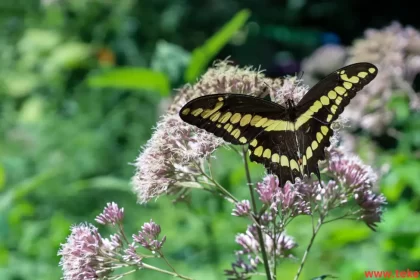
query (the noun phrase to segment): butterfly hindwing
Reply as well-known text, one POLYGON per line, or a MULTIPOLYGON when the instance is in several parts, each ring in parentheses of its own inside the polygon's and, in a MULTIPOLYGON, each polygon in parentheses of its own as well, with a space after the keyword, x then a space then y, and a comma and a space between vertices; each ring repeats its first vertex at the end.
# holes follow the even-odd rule
POLYGON ((254 140, 250 142, 249 151, 251 161, 263 164, 270 173, 277 175, 280 185, 283 186, 286 181, 295 182, 295 177, 301 177, 303 171, 299 160, 298 151, 298 145, 296 139, 296 133, 293 128, 291 123, 289 128, 279 133, 269 131, 265 131, 257 136, 254 140))
POLYGON ((214 94, 197 98, 187 103, 180 111, 180 116, 183 121, 196 126, 223 138, 226 141, 235 144, 244 144, 248 143, 264 130, 268 123, 272 123, 276 120, 280 120, 285 117, 286 109, 280 105, 267 101, 263 99, 241 94, 214 94))

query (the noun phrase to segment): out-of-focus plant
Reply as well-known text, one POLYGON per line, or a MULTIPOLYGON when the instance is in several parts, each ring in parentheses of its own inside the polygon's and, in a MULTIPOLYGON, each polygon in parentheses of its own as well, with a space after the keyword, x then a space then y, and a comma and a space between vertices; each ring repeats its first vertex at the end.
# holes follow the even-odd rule
POLYGON ((363 38, 355 40, 351 46, 328 45, 320 48, 309 57, 303 61, 302 67, 305 73, 305 80, 318 81, 323 74, 346 64, 359 61, 369 61, 378 66, 379 72, 377 77, 370 86, 358 93, 343 114, 343 120, 347 122, 340 132, 340 141, 347 149, 358 153, 381 174, 379 182, 382 190, 390 203, 385 218, 388 226, 383 228, 383 234, 380 242, 388 255, 398 255, 399 262, 411 265, 420 259, 416 249, 412 249, 420 242, 420 227, 414 226, 410 221, 418 219, 419 204, 411 202, 420 200, 420 175, 418 171, 420 167, 420 140, 419 136, 420 122, 420 94, 419 90, 420 60, 420 32, 411 26, 403 27, 400 23, 395 22, 390 25, 381 29, 367 29, 363 38), (412 224, 408 229, 402 223, 412 224), (404 250, 408 253, 398 254, 404 250))

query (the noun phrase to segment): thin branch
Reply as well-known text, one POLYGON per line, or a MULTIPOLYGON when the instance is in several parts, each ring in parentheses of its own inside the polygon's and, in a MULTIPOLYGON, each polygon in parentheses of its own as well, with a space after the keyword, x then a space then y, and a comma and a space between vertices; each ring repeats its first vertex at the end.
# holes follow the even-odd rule
MULTIPOLYGON (((262 232, 260 225, 260 217, 255 215, 255 218, 257 222, 257 229, 261 251, 267 278, 267 280, 272 280, 271 275, 270 269, 268 261, 267 254, 265 249, 265 245, 262 232)), ((243 157, 246 176, 251 198, 252 204, 252 210, 256 215, 257 211, 256 202, 253 190, 252 185, 249 169, 247 157, 247 150, 245 146, 243 146, 243 157)))
POLYGON ((174 272, 169 271, 158 268, 144 263, 142 263, 141 266, 145 268, 153 270, 176 277, 187 280, 193 280, 193 279, 179 274, 174 272))
POLYGON ((308 245, 306 249, 303 257, 297 272, 295 277, 294 280, 298 280, 299 277, 301 273, 305 263, 310 250, 314 242, 315 238, 321 227, 322 226, 324 217, 322 216, 320 216, 318 220, 318 222, 315 228, 314 229, 312 236, 308 245))
POLYGON ((206 173, 197 163, 196 166, 200 171, 201 171, 202 175, 212 182, 217 189, 218 189, 225 195, 231 199, 236 203, 238 202, 237 198, 236 198, 228 191, 222 186, 213 178, 206 173))

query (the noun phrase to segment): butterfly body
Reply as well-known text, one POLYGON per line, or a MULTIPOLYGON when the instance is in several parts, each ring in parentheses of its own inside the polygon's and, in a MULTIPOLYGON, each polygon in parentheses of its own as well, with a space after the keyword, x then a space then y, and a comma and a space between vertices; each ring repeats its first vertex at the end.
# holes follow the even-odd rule
POLYGON ((233 94, 225 93, 206 95, 190 101, 181 109, 179 114, 182 120, 214 134, 233 144, 241 145, 249 144, 250 159, 255 162, 263 164, 269 172, 277 175, 282 187, 286 181, 295 182, 295 178, 309 176, 313 173, 319 178, 318 161, 326 159, 324 149, 330 145, 330 137, 334 134, 330 124, 336 120, 356 93, 372 80, 377 75, 377 68, 369 63, 357 63, 338 70, 328 76, 313 87, 307 92, 297 105, 290 99, 285 102, 285 106, 259 98, 244 94, 233 94))

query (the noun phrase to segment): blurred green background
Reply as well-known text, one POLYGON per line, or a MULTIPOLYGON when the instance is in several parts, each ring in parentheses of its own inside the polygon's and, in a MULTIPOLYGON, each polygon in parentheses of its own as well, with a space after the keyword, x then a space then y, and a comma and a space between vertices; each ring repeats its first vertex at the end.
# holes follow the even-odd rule
MULTIPOLYGON (((179 272, 197 279, 224 279, 223 272, 234 260, 233 252, 239 248, 234 242, 235 235, 246 230, 246 221, 231 216, 231 205, 204 193, 194 191, 191 205, 181 204, 173 205, 170 197, 163 197, 144 205, 138 205, 128 183, 135 169, 131 164, 152 133, 152 128, 170 100, 173 89, 197 78, 214 59, 228 57, 239 65, 260 65, 271 78, 299 72, 301 60, 326 43, 349 45, 369 27, 381 28, 396 20, 419 28, 418 12, 410 1, 395 1, 379 5, 369 4, 365 1, 255 0, 218 0, 208 1, 164 0, 153 1, 137 0, 71 0, 16 0, 0 1, 0 280, 59 279, 61 275, 57 250, 69 233, 70 225, 93 220, 107 202, 114 201, 125 208, 127 233, 133 232, 152 217, 160 225, 167 239, 164 250, 179 272)), ((362 134, 359 148, 361 156, 374 147, 376 168, 387 162, 391 171, 381 178, 381 187, 389 201, 383 222, 375 234, 362 223, 351 221, 332 223, 324 227, 317 239, 301 279, 307 279, 324 274, 332 274, 343 279, 364 279, 364 270, 420 269, 420 208, 419 115, 410 111, 406 100, 396 99, 389 106, 399 112, 392 124, 403 136, 395 140, 362 134)), ((223 163, 216 172, 220 182, 240 198, 247 198, 244 172, 240 159, 231 151, 220 150, 216 153, 223 163)), ((301 246, 293 252, 300 258, 311 233, 310 220, 303 217, 294 221, 289 232, 301 246)), ((291 279, 298 266, 298 260, 289 259, 279 266, 279 279, 291 279)), ((141 271, 126 279, 169 279, 164 275, 147 271, 141 271)), ((252 164, 253 181, 260 180, 263 173, 261 166, 252 164)))

